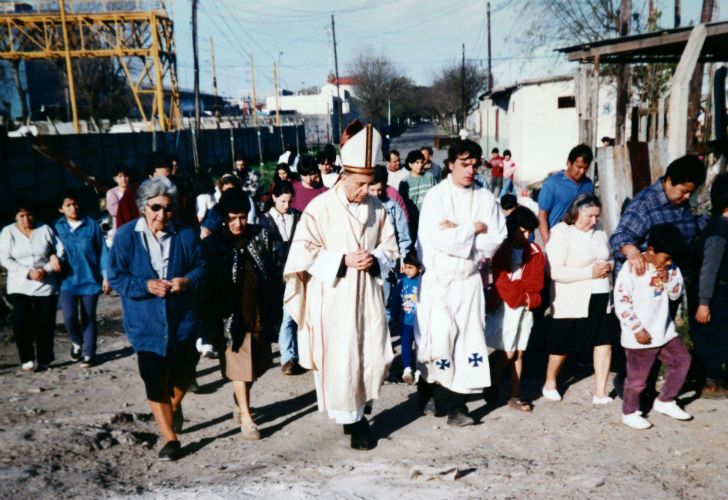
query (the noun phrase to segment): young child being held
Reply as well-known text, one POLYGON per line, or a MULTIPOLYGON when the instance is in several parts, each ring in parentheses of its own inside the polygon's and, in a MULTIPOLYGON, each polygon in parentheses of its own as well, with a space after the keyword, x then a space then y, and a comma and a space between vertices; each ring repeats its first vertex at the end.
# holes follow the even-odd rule
POLYGON ((648 268, 642 276, 638 276, 626 265, 622 267, 616 280, 614 291, 615 311, 621 323, 621 344, 624 348, 626 357, 626 379, 624 385, 622 423, 635 429, 647 429, 653 425, 639 412, 640 395, 645 388, 653 364, 657 358, 666 366, 664 385, 653 406, 653 410, 679 420, 688 420, 693 417, 678 406, 675 399, 683 385, 691 362, 691 357, 679 338, 669 310, 669 301, 679 299, 683 290, 683 277, 672 259, 678 259, 688 254, 681 232, 672 224, 658 224, 650 229, 647 242, 647 250, 644 254, 648 268))
POLYGON ((411 252, 404 257, 402 269, 403 273, 397 285, 393 316, 399 320, 402 360, 404 370, 402 378, 405 383, 411 386, 415 381, 415 360, 413 356, 414 328, 416 317, 416 308, 421 283, 420 264, 415 253, 411 252))
POLYGON ((527 412, 532 410, 532 404, 520 400, 519 395, 523 354, 526 349, 533 324, 533 315, 531 311, 541 304, 541 291, 544 285, 545 256, 538 245, 529 241, 533 232, 538 226, 538 219, 528 207, 516 206, 506 219, 508 235, 506 240, 497 251, 492 262, 494 284, 486 301, 488 312, 486 323, 486 345, 495 349, 497 358, 492 379, 493 387, 485 393, 487 397, 497 397, 497 385, 507 363, 511 368, 511 393, 508 404, 512 408, 527 412))

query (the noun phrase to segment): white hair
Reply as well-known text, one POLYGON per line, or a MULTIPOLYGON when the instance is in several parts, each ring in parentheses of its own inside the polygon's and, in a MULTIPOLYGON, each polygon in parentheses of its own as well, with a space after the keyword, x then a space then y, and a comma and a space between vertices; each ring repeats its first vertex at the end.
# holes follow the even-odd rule
POLYGON ((143 212, 148 200, 160 196, 164 196, 168 197, 174 206, 177 202, 178 192, 177 188, 171 180, 164 176, 149 178, 141 184, 136 194, 136 202, 140 213, 143 212))

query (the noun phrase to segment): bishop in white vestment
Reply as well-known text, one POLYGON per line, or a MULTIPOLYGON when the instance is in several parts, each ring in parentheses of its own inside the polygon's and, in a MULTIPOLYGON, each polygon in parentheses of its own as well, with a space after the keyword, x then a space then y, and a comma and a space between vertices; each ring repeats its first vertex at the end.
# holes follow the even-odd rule
POLYGON ((355 121, 345 132, 344 137, 350 136, 340 151, 345 168, 342 179, 330 190, 313 199, 303 213, 294 235, 284 273, 286 283, 285 306, 298 325, 299 363, 314 372, 319 411, 325 411, 350 434, 352 448, 368 449, 368 425, 363 413, 366 403, 378 397, 380 387, 387 374, 393 355, 384 306, 382 284, 398 256, 394 230, 380 201, 368 195, 368 186, 372 179, 374 161, 381 139, 375 129, 355 121))
POLYGON ((436 389, 443 392, 447 400, 449 424, 459 426, 473 423, 465 406, 465 395, 480 392, 490 385, 490 373, 485 336, 485 298, 479 269, 483 260, 492 257, 507 235, 505 220, 491 192, 474 184, 474 178, 482 149, 473 141, 455 141, 448 153, 448 176, 426 194, 421 211, 417 247, 419 257, 425 268, 422 280, 415 332, 417 346, 418 366, 421 376, 418 392, 423 408, 436 389))

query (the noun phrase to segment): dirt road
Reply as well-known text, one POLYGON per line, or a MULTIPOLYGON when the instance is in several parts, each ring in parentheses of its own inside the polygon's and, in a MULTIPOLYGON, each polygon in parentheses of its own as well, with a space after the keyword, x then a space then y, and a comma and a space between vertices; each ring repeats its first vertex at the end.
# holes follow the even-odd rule
MULTIPOLYGON (((186 431, 180 437, 187 455, 177 463, 157 462, 159 443, 137 371, 136 359, 122 333, 118 298, 101 298, 101 364, 87 371, 69 362, 67 336, 59 332, 56 344, 57 364, 47 373, 21 373, 13 344, 0 347, 0 381, 2 385, 0 413, 0 498, 128 496, 190 498, 252 497, 257 498, 418 498, 553 497, 580 498, 720 498, 728 491, 725 420, 728 402, 697 400, 686 406, 696 420, 683 424, 655 414, 649 416, 656 426, 648 431, 630 431, 619 422, 619 403, 598 409, 590 404, 591 376, 574 376, 561 404, 536 399, 533 415, 519 413, 506 407, 491 410, 480 400, 469 404, 482 423, 463 429, 448 429, 442 419, 417 415, 413 388, 395 382, 386 385, 371 417, 376 447, 368 452, 350 450, 342 429, 317 412, 311 374, 285 378, 276 366, 253 387, 252 400, 264 440, 245 443, 232 420, 232 386, 222 383, 215 360, 203 360, 199 366, 199 382, 205 393, 188 395, 184 403, 186 431), (443 473, 456 466, 459 478, 443 473)), ((527 381, 527 390, 536 395, 541 381, 535 377, 527 381)))

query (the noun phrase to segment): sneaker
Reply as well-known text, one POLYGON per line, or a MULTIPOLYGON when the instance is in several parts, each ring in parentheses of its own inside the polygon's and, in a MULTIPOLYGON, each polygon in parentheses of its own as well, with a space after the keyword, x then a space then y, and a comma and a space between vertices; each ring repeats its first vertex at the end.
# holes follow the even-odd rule
POLYGON ((675 419, 684 421, 692 419, 692 416, 680 408, 674 400, 668 402, 664 402, 656 398, 653 405, 653 410, 657 412, 671 417, 675 419))
POLYGON ((90 368, 95 365, 94 358, 90 356, 84 356, 80 364, 81 369, 82 368, 90 368))
POLYGON ((173 440, 166 443, 159 452, 158 456, 160 461, 174 461, 181 457, 181 446, 179 440, 173 440))
POLYGON ((448 415, 447 421, 447 425, 451 427, 463 427, 473 425, 475 424, 475 420, 464 411, 457 411, 448 415))
POLYGON ((70 357, 72 361, 76 362, 81 360, 82 358, 82 346, 78 344, 74 343, 72 343, 70 353, 70 357))
POLYGON ((594 405, 606 405, 611 403, 615 400, 614 399, 608 396, 602 397, 598 397, 594 395, 593 394, 592 403, 594 405))
POLYGON ((630 414, 622 414, 622 423, 634 429, 640 430, 644 430, 653 426, 647 419, 645 419, 642 415, 640 411, 635 412, 630 414))
POLYGON ((542 394, 544 398, 549 400, 552 401, 561 401, 562 399, 561 395, 559 394, 558 390, 554 389, 548 389, 544 386, 542 389, 542 394))
POLYGON ((218 357, 218 353, 216 352, 211 344, 202 344, 201 352, 201 356, 208 359, 217 359, 218 357))
POLYGON ((33 361, 27 361, 29 362, 22 363, 21 367, 22 371, 30 372, 34 370, 35 366, 35 362, 33 361))
POLYGON ((173 431, 177 434, 182 432, 184 419, 183 413, 181 405, 177 409, 173 411, 172 419, 173 421, 172 423, 173 431))
POLYGON ((406 369, 405 367, 402 377, 403 382, 408 385, 412 385, 414 382, 414 376, 411 368, 407 367, 406 369))

